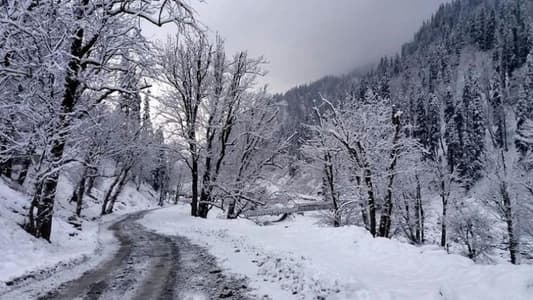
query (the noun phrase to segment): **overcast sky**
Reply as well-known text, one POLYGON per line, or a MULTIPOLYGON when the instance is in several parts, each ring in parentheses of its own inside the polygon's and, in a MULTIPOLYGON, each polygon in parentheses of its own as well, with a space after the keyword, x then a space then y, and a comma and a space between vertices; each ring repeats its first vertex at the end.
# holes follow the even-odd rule
MULTIPOLYGON (((282 92, 296 85, 312 81, 326 75, 349 72, 358 66, 363 66, 374 62, 384 55, 389 55, 398 52, 401 45, 411 39, 424 20, 428 19, 445 0, 207 0, 203 3, 191 0, 196 10, 199 21, 209 27, 211 32, 218 32, 225 38, 227 51, 248 50, 251 56, 263 56, 270 62, 266 67, 269 73, 264 80, 274 92, 282 92)), ((147 33, 157 39, 164 39, 166 35, 174 30, 171 26, 155 31, 150 28, 147 33)))

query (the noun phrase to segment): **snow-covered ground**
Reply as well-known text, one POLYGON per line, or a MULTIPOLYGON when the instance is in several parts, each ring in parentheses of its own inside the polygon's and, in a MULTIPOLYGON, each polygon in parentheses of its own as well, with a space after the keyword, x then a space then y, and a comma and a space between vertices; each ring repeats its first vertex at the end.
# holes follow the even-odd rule
POLYGON ((76 223, 81 224, 82 231, 77 229, 67 220, 74 214, 75 207, 66 200, 67 196, 71 194, 72 186, 66 178, 61 178, 52 229, 51 244, 44 240, 35 238, 22 229, 21 225, 24 221, 27 208, 30 202, 30 197, 23 192, 24 188, 0 178, 0 234, 0 292, 7 290, 14 280, 28 275, 32 278, 42 279, 55 271, 61 271, 83 263, 87 267, 78 269, 79 273, 112 255, 117 245, 107 226, 128 212, 142 210, 155 206, 155 201, 150 199, 149 195, 137 192, 133 186, 127 186, 117 201, 116 209, 114 213, 103 218, 97 218, 100 206, 92 199, 85 197, 87 203, 81 219, 76 219, 76 223))
POLYGON ((478 265, 460 255, 450 255, 434 246, 416 247, 393 240, 373 238, 363 229, 355 226, 336 228, 321 226, 315 216, 298 216, 292 220, 267 226, 259 226, 248 220, 229 221, 213 217, 206 220, 189 217, 189 205, 180 205, 151 212, 142 221, 143 225, 164 234, 186 236, 196 243, 205 246, 220 259, 221 264, 231 272, 243 274, 249 277, 257 298, 267 295, 272 299, 333 299, 412 300, 421 299, 478 300, 533 300, 533 265, 514 266, 509 264, 489 265, 478 265))

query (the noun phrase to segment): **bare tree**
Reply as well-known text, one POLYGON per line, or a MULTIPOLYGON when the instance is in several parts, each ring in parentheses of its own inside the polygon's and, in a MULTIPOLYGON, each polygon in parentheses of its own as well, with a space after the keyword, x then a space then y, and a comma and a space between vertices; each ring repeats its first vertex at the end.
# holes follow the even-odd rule
MULTIPOLYGON (((394 179, 398 171, 396 167, 403 154, 408 153, 415 147, 416 143, 404 137, 401 128, 400 111, 395 110, 388 99, 380 99, 369 89, 364 99, 358 99, 338 100, 339 105, 335 105, 326 99, 322 98, 322 105, 316 109, 320 120, 319 125, 314 127, 314 132, 318 135, 328 136, 335 141, 337 150, 344 153, 346 159, 351 165, 350 170, 351 174, 344 174, 354 180, 347 180, 353 182, 362 197, 362 221, 372 234, 390 238, 391 220, 393 213, 394 193, 394 179), (381 209, 381 217, 379 228, 377 222, 378 204, 381 209), (388 161, 382 158, 389 157, 388 161)), ((331 162, 331 153, 324 159, 327 168, 326 177, 331 179, 331 162)), ((355 201, 346 200, 348 202, 340 201, 340 207, 346 207, 355 201)), ((331 151, 334 144, 327 142, 331 151)))
POLYGON ((202 104, 206 101, 209 94, 210 82, 210 74, 213 55, 212 46, 203 34, 197 35, 187 32, 173 38, 169 38, 167 42, 159 51, 158 55, 159 73, 157 77, 166 87, 165 94, 160 101, 163 108, 160 113, 165 122, 172 137, 182 141, 188 145, 186 162, 191 171, 192 189, 191 216, 198 216, 198 204, 199 196, 201 147, 200 142, 202 104))
POLYGON ((252 113, 251 110, 261 108, 252 106, 260 101, 254 101, 254 95, 249 93, 255 82, 257 76, 263 73, 260 66, 264 62, 262 58, 256 59, 249 59, 246 52, 238 52, 231 61, 226 61, 223 45, 219 37, 217 43, 213 68, 213 87, 206 105, 207 121, 205 125, 205 151, 203 155, 205 158, 199 206, 199 216, 206 218, 213 201, 212 194, 227 155, 231 148, 240 142, 234 140, 235 127, 238 126, 241 118, 246 118, 245 113, 252 113))
MULTIPOLYGON (((28 84, 25 92, 18 89, 11 89, 13 97, 17 97, 28 104, 39 99, 36 107, 28 106, 29 118, 24 117, 25 121, 23 141, 29 135, 41 140, 26 149, 34 149, 40 156, 34 194, 26 229, 36 236, 50 240, 54 200, 60 171, 67 164, 77 160, 74 155, 76 142, 71 141, 71 133, 94 107, 107 100, 114 94, 125 91, 119 86, 111 84, 117 73, 123 72, 118 63, 123 53, 122 48, 133 52, 145 49, 146 41, 140 33, 138 20, 142 19, 160 26, 167 23, 193 24, 191 9, 183 1, 99 1, 79 0, 64 2, 34 1, 29 4, 18 1, 7 1, 0 17, 2 57, 8 58, 8 64, 1 67, 3 82, 22 77, 26 83, 36 82, 40 87, 28 84), (47 124, 46 134, 40 134, 39 123, 47 124), (39 109, 46 112, 39 116, 39 109)), ((17 134, 9 134, 11 140, 17 134)))
MULTIPOLYGON (((252 93, 257 76, 264 74, 260 67, 263 62, 263 58, 249 59, 246 52, 239 52, 231 59, 227 60, 222 41, 219 37, 213 45, 204 35, 194 35, 186 32, 168 42, 159 52, 160 76, 156 77, 164 83, 166 90, 160 101, 162 105, 160 114, 166 124, 172 138, 188 146, 183 156, 191 172, 192 192, 191 215, 205 218, 212 207, 219 204, 215 194, 224 190, 226 194, 235 194, 235 187, 227 188, 228 181, 219 182, 220 174, 225 173, 224 168, 236 167, 228 162, 235 158, 235 150, 241 146, 240 142, 260 143, 250 137, 251 132, 240 132, 246 129, 243 122, 252 113, 256 113, 263 126, 271 125, 277 108, 272 106, 268 112, 273 112, 272 119, 258 113, 260 109, 265 109, 264 103, 256 99, 267 99, 265 93, 252 93), (247 135, 249 139, 240 139, 247 135)), ((257 145, 251 145, 255 148, 248 149, 248 154, 242 158, 245 165, 250 164, 249 160, 258 152, 257 145)), ((244 167, 237 177, 242 177, 246 168, 244 167)), ((256 130, 264 130, 259 125, 256 130)))
POLYGON ((270 184, 268 175, 281 168, 284 163, 284 155, 292 138, 284 139, 278 135, 279 124, 276 124, 278 109, 273 98, 263 91, 258 93, 250 93, 243 95, 247 100, 241 103, 240 109, 236 114, 236 120, 230 140, 231 147, 226 159, 226 167, 221 171, 220 180, 216 181, 215 194, 222 200, 227 199, 229 202, 227 206, 227 218, 235 218, 248 209, 265 204, 270 200, 270 195, 264 186, 270 184))

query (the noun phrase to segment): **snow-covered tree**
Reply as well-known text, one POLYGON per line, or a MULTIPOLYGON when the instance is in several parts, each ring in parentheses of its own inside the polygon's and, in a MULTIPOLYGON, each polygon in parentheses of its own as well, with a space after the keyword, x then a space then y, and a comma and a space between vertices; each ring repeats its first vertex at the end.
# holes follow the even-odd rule
POLYGON ((191 216, 198 216, 198 207, 200 182, 201 120, 202 107, 207 100, 210 87, 209 82, 212 60, 212 46, 205 36, 200 33, 195 37, 195 33, 186 32, 173 38, 169 38, 166 44, 160 49, 158 54, 159 74, 157 79, 167 86, 165 94, 160 101, 163 107, 161 114, 167 127, 173 137, 186 143, 185 160, 191 172, 191 185, 192 191, 191 216))
MULTIPOLYGON (((330 101, 323 99, 322 107, 316 108, 324 110, 321 124, 314 129, 319 135, 328 136, 338 144, 338 149, 343 152, 347 160, 351 165, 350 170, 355 173, 350 175, 354 180, 360 195, 362 195, 364 223, 372 234, 390 238, 395 195, 394 184, 398 171, 397 166, 402 157, 416 143, 404 136, 401 126, 401 112, 391 105, 390 99, 382 99, 369 90, 364 99, 357 100, 337 106, 333 105, 330 101), (380 212, 380 223, 376 221, 380 212)), ((347 203, 339 202, 341 207, 354 203, 353 199, 347 203)), ((326 158, 326 167, 331 164, 326 158)))
POLYGON ((112 2, 80 0, 64 2, 36 1, 31 2, 11 1, 4 2, 0 15, 1 47, 0 54, 4 62, 1 67, 2 83, 7 85, 5 99, 20 99, 18 108, 26 107, 27 114, 20 117, 24 122, 17 131, 24 134, 2 130, 9 141, 1 152, 13 154, 22 153, 26 156, 41 155, 36 170, 33 199, 25 229, 36 236, 50 240, 54 202, 59 174, 65 165, 76 160, 79 141, 72 140, 72 134, 86 119, 89 112, 115 95, 130 93, 121 86, 120 74, 129 71, 121 67, 122 58, 130 58, 133 64, 143 65, 139 59, 146 50, 145 38, 140 34, 139 18, 157 25, 172 23, 181 25, 193 23, 192 12, 187 4, 178 0, 172 1, 116 1, 112 2), (20 147, 19 140, 32 141, 30 145, 20 147), (131 55, 126 56, 122 50, 127 48, 131 55), (20 85, 12 85, 17 80, 20 85))
POLYGON ((165 84, 166 92, 161 98, 161 114, 172 138, 187 145, 185 151, 180 151, 189 167, 192 180, 192 201, 191 215, 205 218, 213 206, 223 207, 223 199, 229 199, 228 216, 233 217, 239 214, 248 202, 263 203, 251 196, 253 184, 258 182, 266 165, 272 163, 272 158, 263 161, 265 153, 275 148, 270 148, 275 130, 273 123, 278 111, 274 101, 262 91, 254 92, 257 77, 263 74, 261 68, 263 58, 250 59, 246 52, 240 52, 228 60, 220 37, 213 43, 204 35, 193 36, 189 33, 183 33, 176 38, 171 40, 160 50, 159 57, 160 76, 155 77, 165 84))
POLYGON ((457 129, 463 141, 463 146, 461 150, 462 156, 457 166, 460 175, 464 184, 467 188, 472 187, 473 184, 482 177, 484 159, 485 137, 486 132, 485 119, 485 110, 484 96, 479 85, 479 81, 477 75, 473 74, 474 72, 471 67, 465 77, 465 85, 463 89, 462 102, 464 112, 456 112, 456 114, 461 113, 461 117, 456 119, 457 129), (463 123, 463 127, 458 125, 463 123))

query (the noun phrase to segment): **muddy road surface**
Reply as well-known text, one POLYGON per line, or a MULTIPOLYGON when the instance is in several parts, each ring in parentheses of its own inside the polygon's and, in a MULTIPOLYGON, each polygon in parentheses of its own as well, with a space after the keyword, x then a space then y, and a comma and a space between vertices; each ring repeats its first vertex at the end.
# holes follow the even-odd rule
POLYGON ((136 221, 149 212, 146 211, 130 215, 114 224, 110 227, 120 242, 119 248, 112 258, 101 263, 95 268, 85 272, 78 278, 61 284, 51 290, 40 288, 32 289, 31 285, 24 287, 24 292, 15 290, 11 293, 0 295, 0 299, 69 299, 95 300, 100 299, 185 299, 250 299, 246 279, 226 274, 217 264, 216 259, 208 253, 206 249, 190 243, 186 238, 164 236, 148 230, 136 221))

